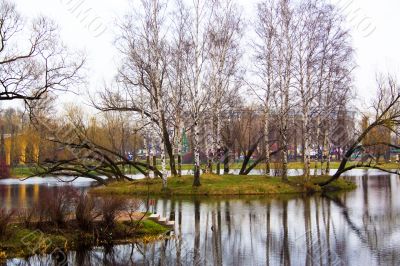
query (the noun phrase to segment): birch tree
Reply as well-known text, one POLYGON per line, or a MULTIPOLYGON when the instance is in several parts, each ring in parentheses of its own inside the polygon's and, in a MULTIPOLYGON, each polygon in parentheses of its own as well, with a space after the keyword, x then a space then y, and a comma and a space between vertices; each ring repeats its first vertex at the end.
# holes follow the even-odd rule
POLYGON ((277 93, 274 102, 277 114, 281 123, 279 124, 279 128, 282 145, 282 180, 287 182, 288 178, 287 173, 288 168, 289 122, 289 117, 291 110, 291 103, 290 98, 293 79, 292 65, 293 61, 293 39, 295 35, 293 21, 293 11, 289 0, 283 0, 278 3, 278 13, 279 17, 278 24, 278 30, 277 28, 279 38, 278 53, 279 54, 278 61, 278 80, 277 93))
POLYGON ((224 109, 226 110, 230 103, 229 99, 236 96, 238 93, 240 68, 239 61, 241 57, 240 44, 242 33, 242 24, 241 17, 233 0, 226 0, 224 1, 215 1, 213 8, 212 25, 207 33, 208 41, 208 49, 210 64, 210 69, 209 84, 213 97, 211 101, 211 108, 214 120, 212 133, 213 137, 213 149, 214 161, 217 166, 216 173, 220 175, 220 162, 223 149, 222 136, 222 117, 224 109))
POLYGON ((172 12, 173 21, 172 28, 173 34, 171 34, 173 37, 171 43, 171 55, 169 80, 170 86, 169 94, 171 114, 175 117, 171 120, 174 128, 174 141, 177 158, 177 170, 178 176, 182 176, 182 147, 183 145, 182 140, 184 131, 186 131, 185 125, 188 121, 185 118, 187 114, 187 106, 186 102, 187 96, 187 92, 186 88, 187 84, 187 75, 185 74, 186 70, 188 50, 190 46, 190 37, 188 33, 188 24, 189 14, 183 3, 178 0, 176 9, 172 12))
POLYGON ((143 0, 141 12, 134 15, 127 15, 121 26, 121 32, 117 42, 119 45, 120 51, 124 58, 117 77, 117 81, 119 85, 119 90, 115 91, 111 89, 107 89, 100 94, 102 100, 101 104, 93 103, 100 111, 126 111, 135 113, 139 115, 144 115, 157 131, 160 141, 161 157, 163 178, 163 187, 166 188, 167 184, 166 153, 168 153, 170 160, 170 165, 172 173, 176 175, 175 163, 172 143, 169 132, 169 119, 166 105, 168 82, 169 45, 166 39, 166 24, 165 20, 166 4, 164 1, 152 0, 143 0), (145 104, 138 104, 137 98, 144 98, 145 104))
POLYGON ((207 33, 210 32, 211 24, 211 20, 214 3, 213 1, 206 1, 194 0, 190 5, 180 0, 179 7, 184 11, 177 13, 178 17, 177 20, 182 19, 178 16, 185 16, 186 41, 184 58, 185 74, 186 104, 190 120, 190 124, 193 129, 194 176, 193 186, 200 186, 200 128, 204 112, 207 108, 208 101, 210 96, 210 90, 207 81, 207 76, 209 64, 208 59, 208 46, 207 33))
POLYGON ((330 163, 331 138, 329 135, 332 130, 332 119, 334 122, 340 112, 346 112, 348 104, 351 98, 352 88, 352 72, 355 66, 354 61, 354 52, 351 46, 351 41, 349 32, 343 26, 344 19, 332 6, 326 6, 324 13, 322 42, 321 55, 319 58, 320 74, 318 88, 321 93, 320 97, 323 98, 318 101, 319 109, 318 115, 322 117, 321 122, 318 126, 321 127, 322 135, 322 151, 325 151, 326 156, 321 156, 321 169, 326 162, 325 174, 329 174, 330 163))
POLYGON ((269 138, 270 132, 270 115, 272 110, 279 121, 278 126, 281 146, 282 178, 285 182, 287 178, 288 153, 289 137, 289 118, 292 107, 291 98, 293 83, 294 40, 295 36, 294 12, 291 1, 283 0, 269 0, 258 4, 258 18, 256 26, 256 31, 259 40, 254 45, 257 62, 257 67, 256 71, 259 81, 258 89, 255 90, 263 106, 264 118, 264 129, 265 157, 266 173, 270 173, 270 142, 269 138))
POLYGON ((278 61, 278 49, 279 41, 277 29, 279 11, 276 0, 259 3, 257 9, 257 21, 255 30, 259 41, 254 43, 253 47, 255 51, 256 67, 255 73, 261 84, 254 90, 260 101, 262 103, 264 115, 264 130, 265 168, 266 175, 270 175, 271 164, 270 155, 270 125, 272 104, 272 100, 275 96, 278 79, 277 67, 278 61))

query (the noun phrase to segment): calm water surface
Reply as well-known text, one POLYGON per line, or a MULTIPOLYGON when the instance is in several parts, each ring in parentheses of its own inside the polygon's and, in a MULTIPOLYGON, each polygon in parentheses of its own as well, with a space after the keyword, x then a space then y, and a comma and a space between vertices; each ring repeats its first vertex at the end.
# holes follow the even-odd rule
MULTIPOLYGON (((218 197, 157 199, 151 210, 176 221, 175 231, 170 239, 150 244, 137 244, 109 247, 100 247, 68 253, 66 259, 69 265, 335 265, 400 265, 400 177, 375 171, 357 170, 349 173, 348 178, 355 181, 359 186, 355 191, 331 195, 269 197, 242 197, 228 198, 218 197)), ((0 181, 0 206, 8 208, 23 208, 40 198, 40 190, 49 189, 60 183, 50 179, 43 181, 23 183, 4 181, 0 181)), ((26 260, 18 259, 8 260, 6 265, 57 265, 53 256, 35 256, 26 260)), ((84 189, 94 184, 85 179, 74 182, 74 186, 84 189)))

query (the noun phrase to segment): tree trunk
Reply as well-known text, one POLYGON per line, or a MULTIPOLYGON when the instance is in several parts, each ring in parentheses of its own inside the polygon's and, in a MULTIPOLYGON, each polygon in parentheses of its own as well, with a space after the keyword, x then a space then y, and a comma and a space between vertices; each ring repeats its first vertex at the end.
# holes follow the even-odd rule
MULTIPOLYGON (((157 161, 156 150, 157 149, 153 148, 152 163, 153 168, 156 169, 157 169, 157 161)), ((156 173, 157 172, 153 171, 153 178, 156 178, 156 173)))
POLYGON ((303 108, 302 121, 303 141, 304 144, 303 149, 303 154, 304 172, 304 176, 306 181, 308 181, 310 176, 310 169, 311 161, 310 157, 309 140, 308 121, 308 113, 307 108, 303 108))
POLYGON ((146 156, 146 167, 145 174, 146 178, 149 178, 150 176, 150 169, 149 171, 150 165, 150 157, 149 152, 147 149, 146 156))
POLYGON ((216 119, 217 119, 216 135, 217 145, 215 152, 216 158, 216 174, 219 175, 220 175, 220 166, 222 146, 221 135, 221 111, 219 107, 217 109, 216 119))
POLYGON ((182 142, 182 137, 183 127, 179 126, 178 125, 177 134, 177 165, 178 171, 177 173, 180 178, 182 175, 182 151, 183 147, 182 142))
POLYGON ((269 136, 269 112, 267 108, 265 111, 265 117, 264 132, 264 136, 265 154, 265 173, 266 175, 270 175, 271 166, 270 165, 270 155, 269 136))
POLYGON ((224 149, 224 174, 229 174, 229 158, 230 160, 229 155, 229 150, 226 146, 224 149))
POLYGON ((212 125, 211 127, 211 131, 209 125, 206 125, 204 128, 204 133, 206 137, 205 142, 207 164, 206 171, 208 173, 213 173, 213 168, 212 170, 213 164, 213 143, 214 143, 212 135, 212 125), (211 142, 211 146, 210 148, 210 144, 211 142))
POLYGON ((178 154, 178 159, 177 157, 178 165, 178 176, 181 177, 182 175, 182 159, 181 154, 178 154))
MULTIPOLYGON (((325 171, 324 171, 326 175, 328 175, 330 171, 330 144, 328 136, 329 129, 329 125, 328 128, 325 129, 324 134, 323 149, 324 151, 327 150, 326 159, 326 166, 325 171)), ((321 163, 321 171, 323 171, 322 167, 325 160, 324 158, 321 163)))
MULTIPOLYGON (((177 175, 176 167, 175 162, 173 148, 170 138, 168 130, 166 126, 167 125, 163 125, 163 129, 162 131, 165 147, 170 160, 169 161, 171 172, 172 175, 175 176, 177 175)), ((163 124, 165 124, 164 121, 163 124)))
POLYGON ((315 142, 317 145, 317 152, 315 160, 314 171, 314 176, 316 176, 318 171, 318 163, 319 161, 318 156, 319 156, 323 157, 323 153, 322 149, 320 154, 320 147, 321 149, 320 142, 320 116, 318 113, 317 120, 317 127, 316 138, 315 142))
POLYGON ((288 146, 286 133, 283 137, 283 141, 282 164, 282 180, 286 182, 287 180, 288 182, 288 146))
MULTIPOLYGON (((262 140, 263 136, 259 137, 254 144, 250 146, 248 151, 246 152, 248 153, 244 153, 244 158, 241 169, 240 170, 239 175, 243 175, 245 172, 247 168, 247 166, 250 161, 251 157, 257 148, 260 141, 262 140)), ((240 158, 240 155, 239 156, 240 158)))
POLYGON ((199 139, 199 133, 198 120, 197 122, 198 117, 196 117, 196 121, 194 125, 194 175, 193 186, 197 187, 200 186, 201 186, 200 177, 200 158, 199 139))
POLYGON ((160 147, 161 149, 161 153, 162 175, 162 188, 164 191, 167 187, 167 173, 166 164, 165 147, 163 140, 162 142, 162 137, 161 139, 160 147))

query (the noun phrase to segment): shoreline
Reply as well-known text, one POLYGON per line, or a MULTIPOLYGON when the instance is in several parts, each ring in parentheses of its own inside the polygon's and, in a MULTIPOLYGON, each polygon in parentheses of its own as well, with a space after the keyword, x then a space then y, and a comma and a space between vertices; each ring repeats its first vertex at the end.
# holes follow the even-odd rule
POLYGON ((117 221, 114 229, 108 232, 104 231, 104 228, 99 227, 95 230, 89 231, 84 231, 76 227, 73 221, 69 221, 67 226, 63 228, 58 228, 49 224, 38 227, 27 228, 20 223, 13 223, 8 226, 7 235, 0 242, 0 263, 8 259, 19 258, 25 258, 36 255, 54 254, 57 251, 64 252, 77 250, 83 248, 92 248, 96 246, 100 246, 122 244, 128 244, 138 242, 142 242, 147 243, 163 239, 166 234, 171 231, 171 229, 147 218, 141 221, 136 231, 131 231, 133 227, 128 221, 117 221))
MULTIPOLYGON (((17 167, 11 171, 11 175, 8 179, 22 179, 30 177, 35 172, 31 170, 35 167, 17 167)), ((399 164, 392 162, 388 163, 383 163, 379 164, 380 167, 387 170, 398 169, 400 166, 399 164)), ((288 165, 288 170, 301 170, 304 168, 303 163, 299 162, 290 162, 288 165)), ((340 162, 335 161, 330 163, 330 170, 337 170, 339 166, 340 162)), ((241 163, 232 163, 230 169, 233 170, 240 170, 241 167, 241 163)), ((190 170, 194 167, 190 164, 182 164, 182 170, 190 170)), ((262 163, 253 169, 256 170, 260 170, 265 168, 262 163)), ((271 163, 271 171, 275 170, 274 163, 271 163)), ((129 174, 141 174, 134 170, 132 173, 126 173, 129 174)), ((348 162, 349 167, 357 162, 348 162)), ((315 169, 314 167, 315 163, 312 163, 311 171, 315 169)), ((363 167, 362 167, 356 169, 360 169, 369 169, 364 167, 363 167)), ((168 172, 169 171, 169 167, 167 167, 168 172)), ((320 162, 319 164, 319 170, 320 168, 320 162)))
POLYGON ((130 182, 116 182, 103 186, 97 187, 89 189, 89 193, 96 195, 120 195, 143 196, 149 195, 152 196, 241 196, 248 195, 250 196, 263 195, 298 194, 306 194, 322 192, 347 191, 355 189, 356 187, 355 183, 342 179, 338 179, 327 186, 322 188, 318 185, 314 185, 313 182, 322 182, 330 177, 324 176, 311 177, 310 182, 304 182, 301 176, 293 177, 289 177, 289 182, 283 182, 280 177, 269 177, 258 175, 245 176, 235 175, 226 175, 204 174, 201 177, 201 187, 192 187, 193 176, 172 177, 168 178, 168 185, 166 190, 162 190, 162 181, 159 179, 143 179, 130 182))

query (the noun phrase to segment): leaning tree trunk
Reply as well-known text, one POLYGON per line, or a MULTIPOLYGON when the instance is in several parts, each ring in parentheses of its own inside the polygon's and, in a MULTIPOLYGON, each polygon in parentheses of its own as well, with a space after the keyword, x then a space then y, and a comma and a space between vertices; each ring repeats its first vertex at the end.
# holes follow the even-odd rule
POLYGON ((167 124, 166 125, 164 114, 161 114, 162 120, 162 134, 166 150, 170 160, 169 161, 171 172, 172 175, 174 176, 178 175, 177 174, 174 155, 173 146, 170 139, 170 135, 168 131, 167 124))

